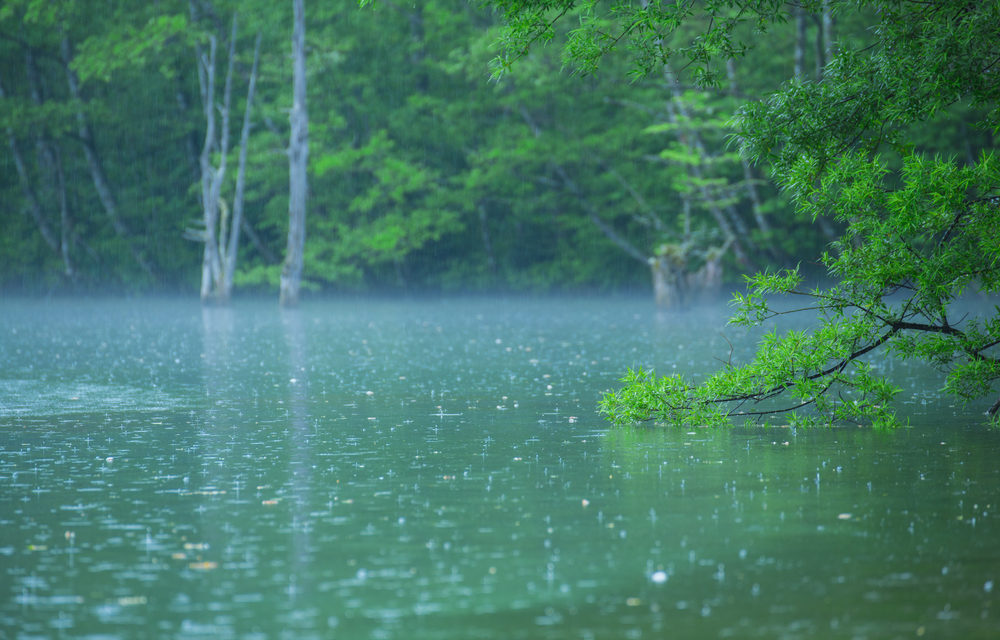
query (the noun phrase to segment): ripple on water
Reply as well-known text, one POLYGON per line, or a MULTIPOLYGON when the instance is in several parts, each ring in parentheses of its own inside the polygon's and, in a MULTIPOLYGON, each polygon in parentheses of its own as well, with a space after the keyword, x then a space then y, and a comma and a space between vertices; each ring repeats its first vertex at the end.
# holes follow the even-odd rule
POLYGON ((75 382, 63 383, 39 380, 19 379, 0 379, 0 418, 23 416, 51 416, 102 411, 162 411, 179 407, 180 400, 164 392, 125 385, 107 385, 75 382))

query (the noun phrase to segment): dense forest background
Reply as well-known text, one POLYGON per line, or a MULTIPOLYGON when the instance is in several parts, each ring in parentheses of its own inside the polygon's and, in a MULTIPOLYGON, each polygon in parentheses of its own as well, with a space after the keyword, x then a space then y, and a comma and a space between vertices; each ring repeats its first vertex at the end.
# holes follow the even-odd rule
MULTIPOLYGON (((315 291, 505 291, 644 290, 667 306, 739 280, 740 274, 801 263, 805 272, 839 231, 833 221, 802 219, 768 179, 767 167, 752 166, 737 154, 728 120, 744 104, 790 83, 818 83, 837 42, 865 43, 866 16, 797 11, 787 23, 744 35, 756 47, 719 67, 713 88, 699 88, 679 61, 659 74, 632 77, 628 60, 606 57, 599 72, 582 76, 564 68, 560 46, 535 46, 509 71, 494 68, 497 17, 488 9, 459 0, 380 1, 362 10, 351 0, 312 0, 305 7, 305 52, 309 122, 308 189, 303 288, 315 291)), ((199 292, 210 242, 233 264, 236 293, 277 291, 289 224, 289 114, 293 101, 292 2, 206 0, 6 0, 0 8, 0 125, 6 138, 0 160, 0 289, 10 292, 199 292)), ((973 138, 962 125, 977 117, 961 106, 913 137, 924 150, 970 160, 993 141, 973 138)))

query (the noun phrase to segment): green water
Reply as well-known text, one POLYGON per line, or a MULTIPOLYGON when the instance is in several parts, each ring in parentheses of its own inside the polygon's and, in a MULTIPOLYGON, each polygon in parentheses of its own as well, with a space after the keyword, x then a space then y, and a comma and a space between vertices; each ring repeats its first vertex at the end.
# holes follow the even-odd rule
POLYGON ((567 638, 996 638, 1000 632, 1000 521, 1000 435, 935 394, 939 381, 924 372, 898 371, 913 427, 890 435, 855 428, 799 431, 610 429, 595 413, 595 401, 630 364, 656 365, 661 371, 711 368, 743 336, 722 326, 726 310, 698 315, 658 315, 647 301, 600 300, 310 303, 296 313, 280 313, 271 302, 205 310, 192 301, 1 302, 0 310, 0 638, 567 638))

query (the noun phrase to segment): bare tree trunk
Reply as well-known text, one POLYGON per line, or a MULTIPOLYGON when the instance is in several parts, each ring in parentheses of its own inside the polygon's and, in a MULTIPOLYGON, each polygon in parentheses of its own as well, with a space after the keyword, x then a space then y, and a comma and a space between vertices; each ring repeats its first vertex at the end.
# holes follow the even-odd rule
POLYGON ((292 39, 293 59, 293 104, 290 114, 291 132, 288 152, 289 158, 289 224, 286 254, 281 274, 279 304, 285 307, 297 306, 299 299, 306 228, 306 219, 308 144, 308 119, 306 99, 305 20, 304 0, 293 0, 294 12, 294 22, 292 39))
POLYGON ((228 50, 228 60, 221 108, 216 102, 215 94, 217 55, 217 37, 213 34, 209 34, 209 49, 207 57, 200 45, 196 45, 206 128, 205 138, 199 160, 201 178, 204 231, 203 236, 204 245, 200 296, 203 303, 211 300, 222 303, 228 302, 228 293, 222 285, 225 235, 228 224, 228 209, 221 202, 221 190, 227 168, 229 145, 229 122, 231 107, 232 76, 235 63, 235 44, 237 32, 237 17, 234 13, 228 50), (212 167, 212 153, 218 150, 219 162, 217 167, 212 167), (217 123, 215 111, 220 111, 221 123, 217 123))
POLYGON ((261 35, 258 31, 255 42, 254 58, 249 81, 243 122, 241 133, 238 167, 233 207, 233 216, 223 263, 224 269, 222 285, 222 294, 227 300, 230 296, 232 290, 238 251, 240 234, 244 219, 243 215, 246 165, 250 130, 251 130, 251 110, 255 93, 261 41, 261 35))
POLYGON ((823 80, 825 68, 827 62, 826 57, 826 48, 822 38, 822 31, 820 31, 817 37, 816 44, 816 70, 815 75, 818 82, 823 80))
POLYGON ((823 68, 818 75, 818 80, 822 80, 825 73, 825 67, 832 59, 835 53, 834 31, 835 27, 835 19, 831 9, 829 0, 823 0, 820 19, 820 36, 817 40, 818 45, 822 41, 823 61, 823 68))
MULTIPOLYGON (((200 295, 202 302, 210 300, 213 276, 212 264, 217 262, 215 232, 217 215, 218 199, 212 197, 212 185, 215 174, 210 161, 212 152, 216 145, 216 124, 215 85, 217 38, 213 33, 209 38, 209 50, 207 58, 200 45, 195 45, 201 85, 202 105, 206 123, 205 137, 199 159, 199 165, 201 177, 201 195, 204 229, 202 238, 203 242, 203 255, 200 295)), ((223 162, 226 157, 222 153, 223 162)))
POLYGON ((835 53, 834 33, 835 23, 829 0, 823 0, 822 5, 821 29, 824 46, 824 59, 828 63, 835 53))
POLYGON ((805 70, 805 55, 806 41, 807 15, 805 9, 801 7, 796 7, 794 11, 796 26, 796 39, 794 53, 794 77, 798 80, 804 80, 805 70))
MULTIPOLYGON (((226 304, 231 298, 239 247, 239 237, 245 225, 243 212, 247 153, 251 123, 250 119, 257 78, 261 37, 259 32, 255 40, 254 59, 248 84, 247 99, 241 131, 238 166, 231 220, 229 208, 222 196, 222 188, 228 164, 232 86, 235 64, 238 29, 238 15, 233 13, 227 53, 228 58, 221 105, 216 102, 216 81, 218 40, 215 34, 208 35, 209 48, 207 54, 199 43, 194 46, 198 63, 199 85, 206 126, 204 143, 197 161, 201 177, 202 202, 204 231, 190 233, 204 243, 201 290, 201 301, 226 304), (212 164, 213 155, 216 151, 219 157, 217 167, 212 164), (217 122, 217 111, 222 122, 217 122)), ((193 21, 198 18, 198 6, 191 0, 190 9, 193 21)), ((179 105, 184 106, 183 94, 178 93, 179 105)))
POLYGON ((78 103, 76 114, 78 126, 78 133, 97 194, 116 234, 125 242, 134 260, 148 276, 155 277, 152 267, 140 249, 133 240, 130 232, 120 215, 115 197, 98 154, 90 126, 81 107, 82 102, 78 80, 70 65, 72 58, 69 38, 63 34, 60 45, 61 53, 71 97, 78 103))

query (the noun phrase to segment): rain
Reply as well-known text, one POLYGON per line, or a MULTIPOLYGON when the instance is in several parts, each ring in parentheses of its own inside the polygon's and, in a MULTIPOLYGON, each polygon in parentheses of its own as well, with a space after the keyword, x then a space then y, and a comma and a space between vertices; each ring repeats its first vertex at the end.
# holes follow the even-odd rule
MULTIPOLYGON (((21 406, 5 411, 0 466, 4 520, 0 541, 7 596, 0 612, 4 625, 42 636, 63 633, 129 637, 142 627, 165 635, 235 637, 249 634, 369 637, 634 637, 671 632, 685 636, 796 637, 865 628, 874 635, 910 634, 975 635, 992 616, 998 483, 996 432, 954 427, 950 410, 918 414, 920 429, 888 434, 854 428, 610 429, 593 410, 593 399, 616 380, 612 359, 629 352, 637 363, 706 357, 720 348, 712 337, 680 346, 662 328, 664 317, 637 300, 614 308, 586 299, 498 304, 492 302, 386 303, 373 310, 340 303, 316 303, 289 316, 266 303, 241 304, 238 322, 228 322, 229 311, 172 303, 103 314, 103 304, 21 303, 0 322, 4 357, 19 389, 46 379, 36 412, 21 406), (99 348, 111 335, 129 335, 129 350, 99 348), (79 344, 68 350, 61 337, 77 322, 79 344), (37 356, 46 349, 64 354, 58 363, 37 356), (157 394, 138 392, 155 375, 157 394)), ((707 322, 701 311, 669 317, 673 328, 707 322)))

